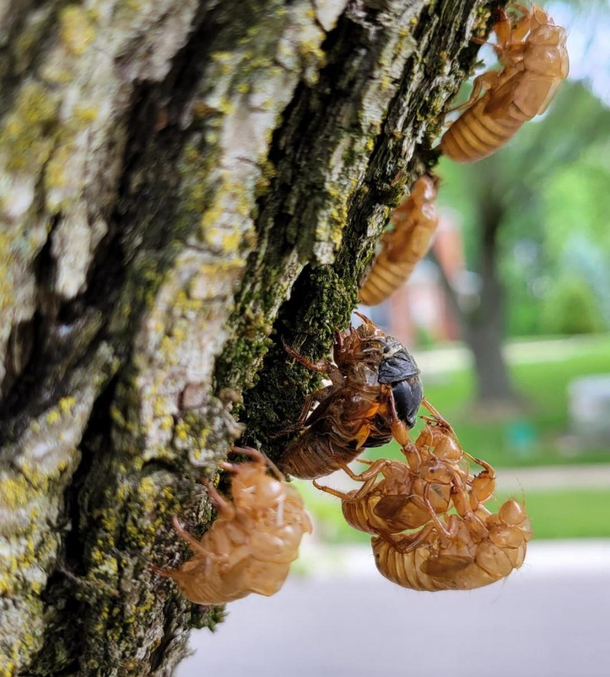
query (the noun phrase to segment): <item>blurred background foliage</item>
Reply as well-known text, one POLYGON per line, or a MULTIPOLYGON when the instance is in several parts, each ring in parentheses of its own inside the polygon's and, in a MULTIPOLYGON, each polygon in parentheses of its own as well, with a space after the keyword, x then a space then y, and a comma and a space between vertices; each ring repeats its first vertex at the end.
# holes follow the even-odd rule
POLYGON ((472 165, 461 165, 442 159, 438 171, 443 181, 439 197, 440 206, 457 213, 463 229, 466 259, 469 270, 476 270, 482 242, 478 216, 482 204, 498 201, 501 213, 498 238, 499 268, 506 290, 506 336, 527 336, 553 334, 579 334, 607 330, 610 325, 610 190, 610 109, 581 81, 568 81, 562 87, 548 114, 525 125, 507 146, 490 157, 472 165))

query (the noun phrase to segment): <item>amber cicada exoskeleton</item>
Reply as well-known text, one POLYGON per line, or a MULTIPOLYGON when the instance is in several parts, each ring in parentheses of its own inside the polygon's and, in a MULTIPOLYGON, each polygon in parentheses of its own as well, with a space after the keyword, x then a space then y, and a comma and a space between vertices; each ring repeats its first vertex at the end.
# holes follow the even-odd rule
POLYGON ((218 513, 218 517, 199 541, 190 535, 175 517, 173 523, 178 534, 189 544, 194 556, 176 569, 155 569, 160 575, 173 579, 186 597, 198 604, 216 604, 234 601, 252 593, 270 596, 280 589, 289 573, 290 565, 297 557, 302 535, 312 531, 311 520, 295 487, 286 483, 282 474, 259 451, 249 448, 235 448, 236 453, 250 455, 251 461, 238 464, 222 463, 221 467, 232 474, 231 481, 232 502, 223 498, 210 483, 206 483, 210 498, 218 513), (266 473, 269 465, 274 475, 266 473))
POLYGON ((560 84, 568 75, 569 66, 565 29, 554 24, 553 20, 538 6, 531 10, 521 5, 514 5, 523 14, 513 26, 504 11, 494 28, 497 41, 494 47, 502 67, 500 71, 489 71, 476 78, 470 100, 454 110, 464 110, 463 114, 451 125, 442 138, 440 147, 444 154, 453 161, 465 163, 476 161, 488 156, 508 142, 525 122, 546 111, 560 84))
POLYGON ((314 483, 318 489, 341 498, 344 517, 352 527, 368 533, 395 533, 420 527, 432 520, 440 531, 446 528, 436 515, 445 514, 453 504, 460 515, 470 517, 474 510, 492 496, 495 484, 495 473, 490 465, 465 453, 459 444, 453 429, 424 398, 422 404, 431 410, 433 416, 426 419, 426 426, 414 443, 408 442, 402 447, 407 462, 384 459, 373 462, 368 470, 358 475, 345 468, 352 479, 363 482, 363 486, 357 490, 345 493, 314 483), (484 470, 475 476, 469 473, 468 458, 483 466, 484 470))
POLYGON ((474 521, 454 514, 442 518, 444 522, 443 531, 438 530, 435 524, 430 523, 418 531, 402 536, 387 534, 372 539, 373 550, 378 570, 388 579, 403 587, 422 591, 465 590, 482 587, 503 579, 522 565, 525 557, 527 544, 531 537, 531 526, 523 506, 514 499, 509 499, 500 508, 497 514, 491 513, 482 504, 476 509, 474 521))
POLYGON ((416 264, 425 256, 429 249, 438 224, 438 216, 436 208, 436 192, 435 181, 431 176, 423 175, 415 183, 411 193, 394 211, 392 215, 393 230, 387 232, 383 235, 381 250, 374 260, 373 264, 360 290, 360 301, 369 306, 377 305, 385 300, 409 278, 416 264))

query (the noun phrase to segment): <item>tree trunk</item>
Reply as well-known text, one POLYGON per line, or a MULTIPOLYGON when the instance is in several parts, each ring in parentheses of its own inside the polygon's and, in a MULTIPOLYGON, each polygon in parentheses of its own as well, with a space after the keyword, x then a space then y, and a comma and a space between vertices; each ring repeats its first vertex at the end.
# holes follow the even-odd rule
POLYGON ((501 407, 515 403, 516 396, 511 384, 507 366, 502 351, 503 342, 505 337, 505 293, 498 271, 498 235, 503 216, 503 206, 496 193, 493 175, 493 165, 487 164, 485 178, 481 175, 479 194, 479 263, 478 268, 481 279, 480 301, 476 309, 466 315, 465 338, 474 356, 477 379, 477 400, 487 408, 495 406, 501 407))
POLYGON ((246 423, 248 438, 274 454, 286 440, 271 442, 270 435, 296 417, 312 379, 283 355, 282 339, 314 357, 328 351, 335 326, 345 326, 357 298, 357 282, 390 211, 409 182, 437 159, 430 146, 439 131, 444 105, 473 67, 478 47, 470 38, 485 36, 493 3, 486 0, 101 0, 69 5, 60 0, 4 0, 0 5, 0 432, 0 675, 169 675, 184 653, 189 627, 214 627, 223 609, 192 605, 147 565, 176 565, 186 554, 169 527, 172 514, 179 513, 190 529, 201 532, 210 518, 210 506, 196 478, 213 472, 246 423))
POLYGON ((504 205, 498 194, 498 182, 494 171, 495 161, 487 160, 477 173, 476 191, 478 202, 478 221, 476 226, 478 249, 478 271, 481 281, 478 301, 474 307, 466 307, 461 303, 452 282, 437 257, 431 251, 431 256, 439 268, 443 289, 452 311, 459 322, 462 337, 471 351, 474 361, 477 389, 476 404, 482 404, 488 414, 495 406, 500 413, 517 403, 517 396, 513 388, 503 351, 503 344, 505 337, 505 292, 498 267, 499 253, 498 233, 504 214, 504 205))

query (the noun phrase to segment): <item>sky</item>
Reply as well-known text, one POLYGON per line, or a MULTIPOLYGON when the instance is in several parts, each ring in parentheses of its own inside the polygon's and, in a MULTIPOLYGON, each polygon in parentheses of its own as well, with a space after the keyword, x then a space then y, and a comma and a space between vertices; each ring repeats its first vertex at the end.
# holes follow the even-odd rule
POLYGON ((589 86, 596 96, 610 107, 610 2, 584 2, 576 8, 568 3, 548 3, 545 7, 556 23, 567 28, 568 32, 567 46, 570 59, 570 80, 587 80, 589 86))
MULTIPOLYGON (((562 2, 552 2, 544 3, 544 8, 557 24, 566 28, 568 32, 567 48, 570 60, 569 80, 585 80, 587 85, 597 97, 610 107, 610 0, 599 1, 588 0, 578 4, 562 2)), ((491 48, 483 48, 481 56, 489 66, 498 62, 491 48)))

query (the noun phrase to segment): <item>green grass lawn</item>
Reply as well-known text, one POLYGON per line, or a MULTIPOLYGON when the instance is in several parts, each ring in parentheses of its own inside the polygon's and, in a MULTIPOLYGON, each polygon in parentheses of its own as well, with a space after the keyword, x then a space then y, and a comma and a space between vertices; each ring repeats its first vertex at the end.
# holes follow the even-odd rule
MULTIPOLYGON (((577 538, 610 537, 610 490, 577 490, 531 491, 526 493, 526 509, 531 519, 535 538, 543 539, 562 538, 577 538)), ((499 492, 497 505, 491 502, 488 507, 495 512, 499 504, 510 496, 499 492)))
MULTIPOLYGON (((567 384, 578 376, 600 373, 610 373, 610 336, 605 335, 593 340, 582 350, 575 351, 567 357, 534 363, 511 365, 510 371, 518 391, 527 401, 526 411, 511 420, 499 421, 474 420, 469 410, 469 404, 474 398, 474 378, 471 370, 452 371, 439 377, 427 379, 423 373, 426 397, 453 425, 464 449, 475 456, 483 458, 496 467, 574 463, 610 462, 610 443, 604 448, 573 449, 564 443, 568 429, 567 384)), ((382 448, 366 451, 367 458, 400 457, 399 446, 393 443, 382 448)))
MULTIPOLYGON (((579 490, 529 491, 526 495, 526 509, 531 519, 535 539, 541 539, 610 537, 610 489, 608 490, 579 490)), ((342 517, 340 501, 320 494, 311 484, 299 483, 308 508, 314 516, 317 536, 330 543, 368 543, 371 536, 350 528, 342 517)), ((495 513, 499 505, 510 496, 498 491, 496 500, 492 499, 486 506, 495 513)))

